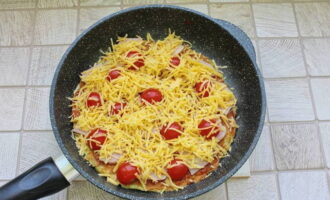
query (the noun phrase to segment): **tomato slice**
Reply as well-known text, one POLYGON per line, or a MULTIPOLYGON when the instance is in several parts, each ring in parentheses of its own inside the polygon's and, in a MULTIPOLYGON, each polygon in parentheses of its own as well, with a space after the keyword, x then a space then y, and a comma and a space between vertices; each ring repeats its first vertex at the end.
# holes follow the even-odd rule
POLYGON ((141 55, 139 52, 135 51, 129 51, 126 56, 126 57, 130 58, 138 56, 142 56, 141 55))
POLYGON ((183 130, 183 129, 179 123, 175 122, 172 122, 174 123, 164 125, 160 131, 160 134, 167 140, 178 138, 181 134, 181 133, 183 130))
POLYGON ((172 57, 170 61, 170 64, 173 66, 178 66, 180 63, 180 58, 178 57, 172 57))
POLYGON ((141 98, 152 104, 156 102, 160 102, 163 98, 162 93, 157 89, 151 88, 149 89, 148 89, 142 92, 140 95, 141 98))
POLYGON ((119 70, 111 70, 108 75, 107 78, 108 82, 109 81, 113 80, 117 78, 122 74, 120 72, 122 71, 119 70))
POLYGON ((182 160, 176 159, 172 160, 170 163, 171 168, 167 168, 167 172, 171 178, 172 180, 176 181, 181 180, 185 177, 189 170, 187 166, 185 164, 181 163, 178 162, 182 160))
POLYGON ((137 167, 133 165, 128 162, 124 162, 126 163, 119 164, 121 165, 119 166, 116 174, 117 176, 117 178, 121 184, 127 185, 132 183, 137 179, 136 175, 138 174, 138 169, 137 167))
POLYGON ((110 111, 111 115, 118 114, 123 108, 124 110, 124 107, 128 104, 124 103, 116 102, 111 108, 111 113, 110 111))
POLYGON ((95 92, 91 92, 88 97, 87 100, 87 107, 100 106, 102 105, 101 101, 101 97, 99 93, 95 92))
MULTIPOLYGON (((140 58, 136 60, 133 64, 133 66, 131 66, 127 69, 133 70, 136 70, 143 66, 144 66, 144 59, 140 58)), ((136 51, 129 51, 126 56, 127 58, 131 58, 143 56, 138 52, 136 51)))
POLYGON ((195 89, 197 93, 200 93, 201 97, 208 97, 210 93, 210 89, 211 83, 210 81, 202 81, 204 82, 199 82, 195 84, 195 89))
POLYGON ((205 137, 207 138, 205 139, 210 139, 215 136, 219 134, 220 130, 217 124, 216 125, 217 120, 216 119, 206 120, 203 119, 199 124, 198 127, 201 135, 205 137))
POLYGON ((91 150, 100 150, 102 145, 103 145, 106 139, 107 131, 103 130, 98 128, 99 129, 94 129, 91 131, 90 132, 87 137, 88 139, 88 146, 89 146, 91 150))

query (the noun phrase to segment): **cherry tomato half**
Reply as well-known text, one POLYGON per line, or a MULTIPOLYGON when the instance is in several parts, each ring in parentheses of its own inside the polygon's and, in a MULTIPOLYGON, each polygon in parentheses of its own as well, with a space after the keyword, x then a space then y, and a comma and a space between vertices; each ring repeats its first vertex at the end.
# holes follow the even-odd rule
POLYGON ((99 93, 95 92, 91 92, 88 97, 87 100, 87 106, 89 107, 96 106, 100 106, 102 105, 101 101, 101 97, 99 93))
POLYGON ((151 88, 149 89, 148 89, 142 92, 140 95, 141 98, 152 104, 156 102, 160 102, 163 98, 162 93, 157 89, 151 88))
POLYGON ((102 145, 103 145, 106 139, 106 137, 107 131, 103 130, 98 128, 99 129, 93 129, 89 134, 87 137, 89 139, 88 142, 88 146, 89 146, 91 150, 100 150, 102 145))
POLYGON ((129 51, 126 56, 126 57, 130 58, 138 56, 142 56, 141 55, 139 52, 135 51, 129 51))
POLYGON ((172 57, 170 61, 170 64, 174 66, 178 66, 180 63, 180 58, 178 57, 172 57))
POLYGON ((185 177, 188 172, 189 169, 188 168, 185 164, 179 163, 178 162, 182 160, 176 159, 172 160, 170 163, 170 165, 173 167, 167 168, 167 172, 171 178, 171 179, 175 181, 180 180, 181 180, 185 177))
POLYGON ((136 174, 138 174, 138 168, 135 166, 134 166, 128 162, 127 162, 120 164, 120 165, 117 171, 117 178, 121 184, 127 185, 132 183, 137 179, 136 174))
POLYGON ((111 108, 111 115, 118 114, 123 108, 124 110, 124 108, 126 105, 126 103, 124 103, 116 102, 111 108))
POLYGON ((206 120, 203 119, 199 124, 198 127, 201 135, 205 137, 207 138, 205 139, 210 139, 215 136, 219 134, 220 131, 218 126, 216 124, 216 119, 206 120))
MULTIPOLYGON (((141 67, 144 66, 144 60, 141 58, 137 59, 133 64, 135 66, 131 66, 127 69, 133 70, 136 70, 141 67)), ((132 58, 137 57, 142 55, 139 52, 135 51, 130 51, 128 52, 126 57, 128 58, 132 58)))
POLYGON ((201 97, 208 97, 209 95, 211 83, 208 81, 202 81, 204 82, 199 82, 195 84, 195 88, 196 92, 201 94, 201 97))
POLYGON ((169 125, 168 124, 164 125, 160 131, 160 134, 167 140, 178 138, 181 134, 181 133, 183 130, 183 129, 179 123, 175 122, 174 122, 169 125))
POLYGON ((113 80, 117 78, 121 75, 120 70, 111 70, 108 75, 107 78, 108 82, 109 81, 113 80))

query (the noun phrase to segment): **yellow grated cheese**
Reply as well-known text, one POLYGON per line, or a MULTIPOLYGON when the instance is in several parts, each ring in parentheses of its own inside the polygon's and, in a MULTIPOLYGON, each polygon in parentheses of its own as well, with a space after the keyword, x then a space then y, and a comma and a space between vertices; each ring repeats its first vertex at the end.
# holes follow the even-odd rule
MULTIPOLYGON (((72 97, 72 106, 80 111, 80 115, 71 119, 75 127, 87 132, 96 128, 100 128, 108 132, 106 141, 100 150, 96 151, 101 159, 109 158, 114 152, 122 155, 115 166, 112 173, 99 172, 101 176, 105 176, 109 182, 118 185, 115 173, 120 163, 128 161, 139 168, 138 179, 145 190, 147 181, 153 173, 158 177, 167 176, 163 184, 178 189, 182 188, 171 181, 166 171, 169 162, 175 158, 181 159, 189 168, 199 168, 197 160, 211 162, 216 157, 220 158, 226 156, 228 150, 221 146, 215 138, 207 140, 199 134, 198 125, 202 119, 222 119, 223 124, 233 127, 237 127, 234 119, 228 119, 224 111, 231 108, 235 109, 236 101, 235 96, 225 83, 216 80, 214 76, 223 79, 223 74, 217 71, 220 67, 213 61, 209 60, 205 61, 205 57, 191 49, 191 45, 171 32, 164 40, 154 41, 149 33, 145 39, 132 39, 125 37, 118 38, 118 43, 112 45, 112 49, 105 53, 95 65, 81 74, 82 85, 75 90, 76 96, 72 97), (162 126, 173 122, 179 122, 184 129, 176 140, 164 140, 159 132, 162 126), (163 98, 161 102, 153 104, 141 101, 139 93, 149 88, 155 88, 162 92, 163 98), (201 98, 194 88, 195 84, 208 79, 212 84, 209 97, 201 98), (86 100, 91 92, 101 93, 102 105, 98 107, 88 108, 86 104, 86 100), (118 114, 109 116, 109 111, 115 102, 126 102, 126 107, 118 114), (121 71, 121 76, 111 81, 106 80, 109 70, 117 69, 121 71), (137 59, 143 57, 145 65, 137 70, 128 69, 137 59), (172 56, 179 56, 181 65, 173 67, 168 64, 172 56), (140 52, 141 56, 130 58, 125 57, 131 50, 140 52), (180 45, 184 45, 185 49, 181 55, 172 55, 180 45)), ((89 151, 86 136, 79 134, 74 135, 80 155, 86 155, 89 151)))

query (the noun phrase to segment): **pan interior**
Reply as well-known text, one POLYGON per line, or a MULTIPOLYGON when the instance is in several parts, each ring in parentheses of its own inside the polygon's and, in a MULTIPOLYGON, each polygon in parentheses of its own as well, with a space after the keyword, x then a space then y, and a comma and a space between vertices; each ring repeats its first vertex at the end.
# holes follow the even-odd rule
POLYGON ((76 40, 63 57, 59 65, 53 81, 50 103, 51 120, 55 135, 63 152, 76 169, 87 179, 105 191, 127 198, 139 199, 154 198, 185 198, 198 195, 222 183, 228 178, 243 164, 242 160, 246 159, 255 145, 260 133, 264 115, 263 96, 263 88, 260 84, 260 78, 253 63, 246 52, 232 36, 213 21, 206 17, 185 9, 168 6, 148 6, 121 12, 103 19, 87 31, 76 40), (169 29, 192 43, 194 49, 215 60, 218 65, 225 65, 229 67, 224 70, 226 83, 232 88, 238 100, 238 120, 239 128, 229 157, 221 160, 221 165, 211 176, 200 182, 189 186, 182 190, 174 192, 166 192, 162 194, 123 189, 106 182, 104 178, 100 177, 94 169, 80 156, 70 133, 72 126, 69 120, 71 113, 69 106, 70 102, 66 97, 70 97, 79 81, 79 74, 97 61, 101 54, 100 50, 107 50, 110 45, 110 40, 126 34, 130 37, 140 36, 145 37, 147 33, 151 33, 154 39, 162 39, 168 34, 169 29))

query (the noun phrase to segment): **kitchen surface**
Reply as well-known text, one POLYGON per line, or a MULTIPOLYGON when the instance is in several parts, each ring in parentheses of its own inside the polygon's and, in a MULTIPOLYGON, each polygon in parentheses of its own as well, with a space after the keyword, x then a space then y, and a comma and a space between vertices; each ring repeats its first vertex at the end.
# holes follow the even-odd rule
MULTIPOLYGON (((0 186, 28 169, 36 163, 50 156, 57 157, 62 154, 52 133, 49 115, 49 94, 52 77, 59 60, 72 41, 83 31, 99 19, 122 9, 145 4, 169 4, 190 8, 214 17, 232 22, 246 32, 253 42, 257 55, 257 61, 265 79, 267 98, 267 114, 263 132, 256 148, 239 176, 251 176, 232 178, 217 188, 194 199, 241 200, 330 200, 330 49, 330 0, 163 0, 0 0, 0 159, 0 186)), ((89 200, 120 199, 98 189, 80 176, 65 190, 57 194, 44 198, 48 200, 89 200)))

